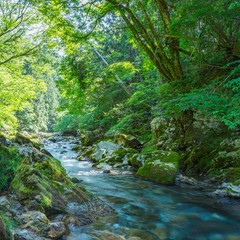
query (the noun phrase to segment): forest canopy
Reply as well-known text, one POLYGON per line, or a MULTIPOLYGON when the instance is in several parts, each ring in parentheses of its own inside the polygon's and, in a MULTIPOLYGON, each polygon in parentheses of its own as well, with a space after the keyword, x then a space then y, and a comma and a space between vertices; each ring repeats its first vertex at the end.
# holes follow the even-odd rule
POLYGON ((169 118, 177 118, 188 112, 197 112, 222 122, 229 128, 236 128, 240 122, 239 92, 240 50, 239 32, 240 20, 239 14, 240 6, 239 2, 222 0, 212 1, 189 1, 141 0, 121 1, 111 0, 99 1, 55 0, 51 1, 29 0, 2 0, 0 6, 1 31, 0 36, 0 90, 1 128, 24 128, 33 131, 52 129, 57 116, 61 117, 54 129, 61 130, 67 128, 100 129, 104 132, 112 132, 124 129, 137 134, 149 128, 149 122, 156 116, 163 115, 169 118), (57 85, 60 92, 60 98, 55 85, 57 85), (56 107, 61 113, 56 115, 56 107), (49 109, 53 110, 50 114, 49 109))

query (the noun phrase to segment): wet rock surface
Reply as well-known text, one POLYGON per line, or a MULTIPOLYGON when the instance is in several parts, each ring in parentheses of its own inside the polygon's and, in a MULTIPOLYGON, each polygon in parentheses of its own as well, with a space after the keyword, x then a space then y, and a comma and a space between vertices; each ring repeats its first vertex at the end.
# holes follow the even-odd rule
POLYGON ((236 198, 240 199, 240 185, 234 185, 231 183, 224 183, 216 189, 213 193, 213 195, 216 195, 222 197, 227 197, 236 198))
MULTIPOLYGON (((26 140, 26 136, 18 136, 18 144, 13 145, 18 149, 19 154, 23 159, 16 171, 10 187, 11 193, 8 193, 4 196, 0 196, 0 217, 1 239, 11 240, 7 234, 6 226, 10 226, 8 230, 11 234, 13 239, 28 240, 61 239, 69 234, 69 219, 75 219, 74 224, 81 225, 89 224, 96 220, 100 216, 110 215, 114 213, 113 209, 103 201, 95 197, 84 188, 75 184, 82 182, 79 180, 75 181, 71 179, 61 165, 60 161, 52 157, 50 153, 46 150, 43 151, 39 148, 35 148, 30 140, 26 140)), ((60 138, 55 136, 56 140, 60 138)))

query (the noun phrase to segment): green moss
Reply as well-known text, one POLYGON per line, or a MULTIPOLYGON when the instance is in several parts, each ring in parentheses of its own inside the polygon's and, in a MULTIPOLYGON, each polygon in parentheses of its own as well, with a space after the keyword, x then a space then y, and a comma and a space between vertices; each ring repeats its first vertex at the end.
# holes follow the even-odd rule
POLYGON ((49 209, 53 209, 53 211, 57 211, 64 212, 66 207, 66 203, 67 199, 74 199, 74 201, 83 202, 88 200, 88 197, 84 190, 76 186, 67 175, 65 170, 62 166, 59 160, 47 156, 44 160, 39 159, 39 161, 36 160, 33 164, 31 160, 25 159, 22 163, 18 168, 16 172, 15 176, 12 182, 11 187, 12 191, 16 194, 20 201, 27 201, 36 200, 39 205, 38 208, 49 212, 49 209))
POLYGON ((113 152, 113 156, 114 155, 118 156, 122 158, 128 153, 132 153, 133 154, 138 152, 134 149, 132 148, 121 148, 113 152))
POLYGON ((128 158, 132 155, 138 152, 134 149, 130 148, 122 148, 117 150, 112 153, 111 157, 105 159, 105 163, 106 162, 111 164, 112 162, 113 164, 116 163, 123 162, 123 160, 126 156, 128 158))
POLYGON ((130 165, 136 169, 140 168, 142 166, 142 162, 141 155, 139 154, 133 154, 133 155, 129 157, 129 161, 130 165))
POLYGON ((16 149, 12 147, 7 147, 9 148, 0 145, 0 191, 8 189, 13 178, 15 174, 17 167, 21 164, 22 160, 22 158, 18 153, 16 149))
POLYGON ((11 188, 18 197, 20 200, 31 199, 35 198, 37 196, 39 196, 38 202, 39 201, 43 207, 50 206, 51 204, 52 197, 51 190, 51 183, 47 177, 40 173, 41 172, 37 169, 24 163, 19 166, 19 167, 17 172, 12 182, 11 187, 11 188))
POLYGON ((141 153, 144 154, 153 152, 157 151, 157 148, 155 144, 150 144, 152 145, 145 145, 142 150, 141 153))
POLYGON ((13 230, 16 225, 16 223, 10 219, 1 211, 0 212, 0 239, 4 239, 9 240, 15 239, 13 237, 13 230))
POLYGON ((32 144, 35 148, 39 149, 44 145, 40 142, 42 141, 37 140, 39 139, 33 138, 35 139, 30 139, 30 140, 32 144))
POLYGON ((77 145, 73 147, 72 150, 74 151, 78 151, 82 149, 82 146, 81 145, 77 145))
POLYGON ((160 160, 162 162, 169 163, 178 164, 179 158, 179 154, 177 152, 169 151, 165 151, 159 150, 154 152, 153 152, 147 155, 145 155, 152 159, 153 160, 160 160))
POLYGON ((158 151, 152 156, 152 157, 145 162, 143 166, 138 169, 137 174, 137 175, 156 182, 163 184, 174 184, 176 176, 178 169, 178 164, 179 156, 176 152, 158 151))
POLYGON ((235 181, 235 183, 239 181, 240 181, 240 168, 238 167, 233 167, 228 169, 227 168, 226 175, 226 181, 234 183, 235 181))
POLYGON ((34 165, 35 168, 39 170, 42 174, 46 175, 49 179, 56 181, 65 181, 66 179, 67 174, 65 168, 63 168, 60 161, 56 159, 52 158, 49 158, 49 160, 40 162, 41 161, 36 162, 34 165))

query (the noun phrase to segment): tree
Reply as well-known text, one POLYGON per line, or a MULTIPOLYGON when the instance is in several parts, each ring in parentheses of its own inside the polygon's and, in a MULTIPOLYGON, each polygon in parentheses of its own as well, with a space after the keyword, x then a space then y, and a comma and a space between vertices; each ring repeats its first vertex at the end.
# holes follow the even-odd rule
MULTIPOLYGON (((51 1, 46 4, 38 0, 32 0, 31 2, 49 17, 54 25, 58 27, 58 35, 63 40, 59 41, 66 46, 65 50, 66 54, 71 54, 78 48, 91 38, 95 41, 105 34, 103 29, 124 29, 126 33, 132 33, 127 39, 132 43, 140 47, 141 52, 146 54, 158 71, 161 78, 160 83, 165 82, 169 83, 169 87, 165 88, 166 94, 161 91, 162 96, 158 97, 160 103, 162 103, 163 96, 167 95, 168 106, 172 107, 171 114, 176 118, 185 112, 191 112, 191 123, 194 110, 197 111, 202 107, 192 107, 188 104, 184 107, 177 108, 170 100, 180 101, 184 99, 184 94, 188 94, 193 97, 192 90, 199 89, 202 94, 201 89, 208 89, 208 94, 216 94, 220 104, 223 108, 229 104, 219 99, 222 94, 226 89, 221 86, 228 83, 232 79, 228 77, 235 66, 228 63, 233 63, 239 60, 239 12, 240 6, 238 2, 234 0, 230 1, 221 0, 213 1, 200 1, 196 0, 190 1, 183 0, 179 1, 171 0, 126 0, 122 1, 114 0, 96 0, 83 2, 74 0, 68 1, 60 1, 62 0, 51 1)), ((76 96, 76 105, 81 108, 82 101, 76 96)), ((165 104, 160 107, 159 112, 163 113, 165 104)), ((231 92, 234 99, 237 93, 233 93, 231 88, 228 88, 231 92)), ((141 72, 147 72, 146 68, 142 67, 141 72)), ((139 76, 138 80, 147 80, 139 76)), ((87 92, 81 88, 83 95, 87 92)))
POLYGON ((44 33, 48 27, 40 20, 40 13, 35 9, 31 8, 28 2, 24 0, 4 0, 0 2, 0 113, 0 128, 9 129, 16 129, 17 125, 16 111, 22 111, 25 107, 29 106, 31 100, 37 96, 41 92, 46 90, 46 86, 39 73, 34 75, 32 71, 27 71, 27 65, 35 60, 39 52, 45 37, 44 33))
POLYGON ((18 0, 2 0, 0 4, 0 21, 1 25, 0 30, 0 65, 6 64, 12 60, 24 57, 34 53, 39 46, 40 42, 39 36, 44 30, 44 26, 40 23, 38 23, 39 19, 36 15, 36 11, 29 7, 28 1, 18 0))

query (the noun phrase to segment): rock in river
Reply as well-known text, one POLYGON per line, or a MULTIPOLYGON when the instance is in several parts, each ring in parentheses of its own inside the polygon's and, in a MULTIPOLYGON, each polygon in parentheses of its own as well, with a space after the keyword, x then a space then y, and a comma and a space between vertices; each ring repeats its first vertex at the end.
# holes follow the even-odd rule
POLYGON ((156 182, 163 184, 168 184, 166 185, 174 184, 177 175, 178 169, 178 161, 179 157, 177 153, 176 152, 166 151, 157 151, 148 159, 147 159, 143 166, 138 169, 137 175, 156 182))

